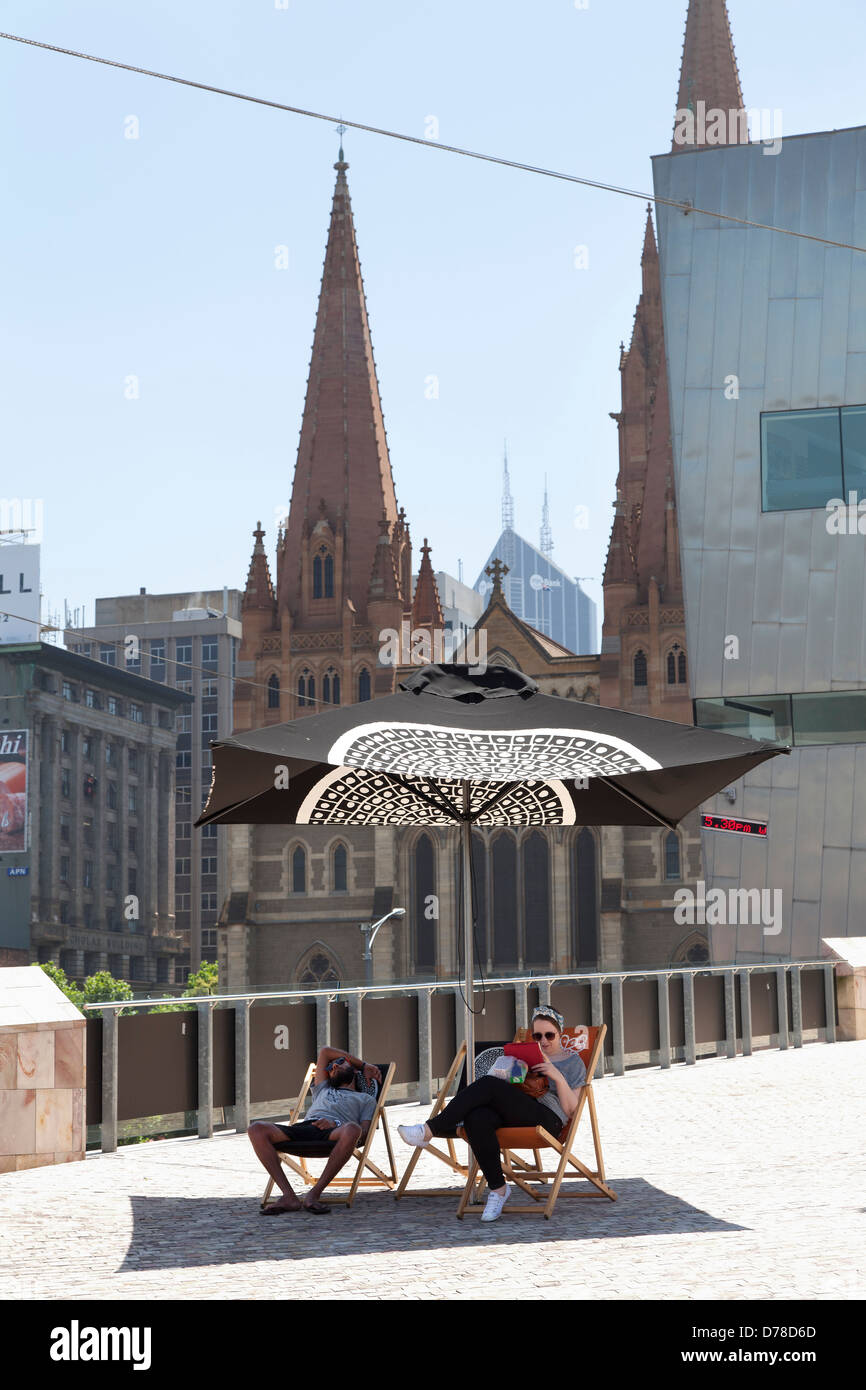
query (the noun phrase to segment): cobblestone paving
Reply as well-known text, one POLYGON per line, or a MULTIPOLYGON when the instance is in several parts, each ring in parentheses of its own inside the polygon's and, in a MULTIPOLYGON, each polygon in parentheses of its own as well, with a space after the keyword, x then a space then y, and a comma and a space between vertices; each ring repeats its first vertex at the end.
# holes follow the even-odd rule
MULTIPOLYGON (((552 1220, 517 1215, 483 1227, 478 1216, 455 1220, 459 1183, 452 1197, 394 1201, 389 1192, 361 1192, 354 1206, 317 1219, 303 1213, 267 1219, 257 1213, 264 1177, 245 1137, 232 1134, 129 1146, 110 1156, 93 1155, 84 1162, 0 1176, 0 1299, 273 1299, 340 1296, 356 1299, 470 1299, 512 1297, 517 1279, 525 1290, 551 1299, 856 1299, 866 1294, 866 1194, 863 1177, 866 1142, 866 1042, 828 1045, 637 1072, 595 1083, 607 1175, 620 1200, 560 1202, 552 1220)), ((394 1127, 426 1113, 415 1105, 388 1107, 400 1173, 409 1154, 394 1127)), ((451 1186, 451 1171, 425 1154, 414 1175, 417 1185, 451 1186)), ((587 1126, 578 1152, 590 1159, 587 1126)), ((377 1139, 374 1157, 384 1163, 384 1145, 377 1139)))

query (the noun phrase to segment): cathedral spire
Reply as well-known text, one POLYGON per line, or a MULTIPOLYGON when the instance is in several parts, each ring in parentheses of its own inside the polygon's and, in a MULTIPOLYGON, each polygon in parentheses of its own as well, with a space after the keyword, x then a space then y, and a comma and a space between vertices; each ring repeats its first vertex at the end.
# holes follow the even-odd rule
POLYGON ((747 122, 725 0, 689 0, 683 47, 676 121, 672 151, 676 153, 716 145, 728 145, 748 142, 747 122), (718 113, 723 113, 723 120, 718 120, 718 113))
POLYGON ((272 608, 274 604, 274 592, 263 542, 264 534, 259 521, 253 534, 255 539, 242 604, 243 609, 257 608, 262 609, 272 608))
POLYGON ((367 594, 379 535, 378 519, 384 516, 394 528, 398 514, 348 186, 341 144, 322 279, 292 494, 279 577, 280 605, 296 613, 299 628, 314 626, 318 618, 303 605, 306 548, 323 498, 328 515, 334 519, 340 593, 352 603, 361 623, 365 622, 367 594))
POLYGON ((435 629, 444 630, 444 618, 434 572, 429 558, 431 551, 426 536, 421 551, 421 560, 412 609, 412 627, 429 626, 435 629))

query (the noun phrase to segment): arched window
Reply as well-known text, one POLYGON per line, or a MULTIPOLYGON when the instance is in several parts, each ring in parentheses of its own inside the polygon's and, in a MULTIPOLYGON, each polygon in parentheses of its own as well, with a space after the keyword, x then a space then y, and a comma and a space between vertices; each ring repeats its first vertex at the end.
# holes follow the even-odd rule
POLYGON ((686 668, 686 659, 685 652, 681 650, 678 655, 677 661, 678 673, 678 683, 686 683, 687 679, 686 668))
POLYGON ((518 920, 517 855, 515 837, 511 832, 502 832, 495 840, 492 847, 493 869, 493 966, 498 969, 513 969, 518 967, 518 920))
POLYGON ((323 597, 323 576, 322 557, 318 553, 313 560, 313 598, 319 598, 323 597))
POLYGON ((576 924, 575 943, 578 969, 598 967, 598 904, 595 836, 585 827, 580 832, 575 843, 573 863, 574 867, 572 899, 576 909, 576 924))
POLYGON ((420 836, 415 845, 414 854, 414 890, 415 968, 435 971, 436 965, 438 915, 435 911, 435 881, 434 848, 431 838, 425 833, 420 836))
POLYGON ((279 709, 280 705, 280 685, 278 675, 272 674, 269 678, 267 683, 268 693, 268 708, 275 709, 279 709))
POLYGON ((365 701, 371 699, 371 684, 369 671, 365 668, 360 672, 359 679, 359 701, 365 701))
POLYGON ((675 831, 670 831, 665 839, 665 880, 679 880, 681 876, 680 847, 679 839, 675 831))
POLYGON ((668 684, 676 684, 676 661, 674 652, 670 651, 667 656, 667 680, 668 684))
POLYGON ((326 705, 330 704, 337 705, 340 703, 340 679, 338 674, 330 667, 323 678, 323 700, 326 705))
POLYGON ((633 665, 634 679, 634 687, 647 686, 647 661, 645 653, 641 650, 635 653, 633 665))
POLYGON ((298 680, 298 705, 302 708, 308 705, 312 706, 315 701, 315 678, 308 668, 305 668, 298 680))
POLYGON ((524 962, 527 966, 551 967, 549 865, 549 848, 547 839, 535 830, 522 844, 523 868, 524 932, 525 939, 524 962))
POLYGON ((327 951, 323 946, 315 944, 303 959, 297 971, 297 983, 313 988, 321 986, 340 983, 339 974, 336 966, 327 951))
POLYGON ((292 892, 302 894, 306 892, 306 854, 304 848, 300 845, 295 848, 292 857, 292 892))
POLYGON ((345 845, 339 844, 334 849, 332 858, 333 866, 333 886, 335 892, 347 892, 347 851, 345 845))
POLYGON ((331 599, 334 595, 334 563, 332 555, 328 554, 325 558, 324 563, 324 596, 331 599))

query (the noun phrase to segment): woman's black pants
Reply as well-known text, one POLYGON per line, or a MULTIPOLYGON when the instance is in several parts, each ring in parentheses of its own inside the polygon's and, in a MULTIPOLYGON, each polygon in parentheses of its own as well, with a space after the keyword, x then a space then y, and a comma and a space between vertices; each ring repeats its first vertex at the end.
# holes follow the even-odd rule
POLYGON ((498 1190, 505 1182, 495 1130, 506 1126, 533 1127, 541 1123, 554 1138, 558 1138, 562 1123, 554 1111, 528 1095, 517 1086, 500 1078, 486 1076, 459 1091, 455 1097, 438 1115, 426 1122, 435 1137, 451 1137, 461 1123, 490 1190, 498 1190))

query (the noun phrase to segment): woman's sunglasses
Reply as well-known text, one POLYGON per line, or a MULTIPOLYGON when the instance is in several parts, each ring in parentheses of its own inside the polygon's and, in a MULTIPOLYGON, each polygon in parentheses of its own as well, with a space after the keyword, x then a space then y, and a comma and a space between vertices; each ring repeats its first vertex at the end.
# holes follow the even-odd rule
POLYGON ((534 1041, 541 1041, 542 1039, 549 1040, 553 1040, 556 1036, 556 1032, 547 1032, 543 1033, 535 1032, 532 1035, 534 1041))

